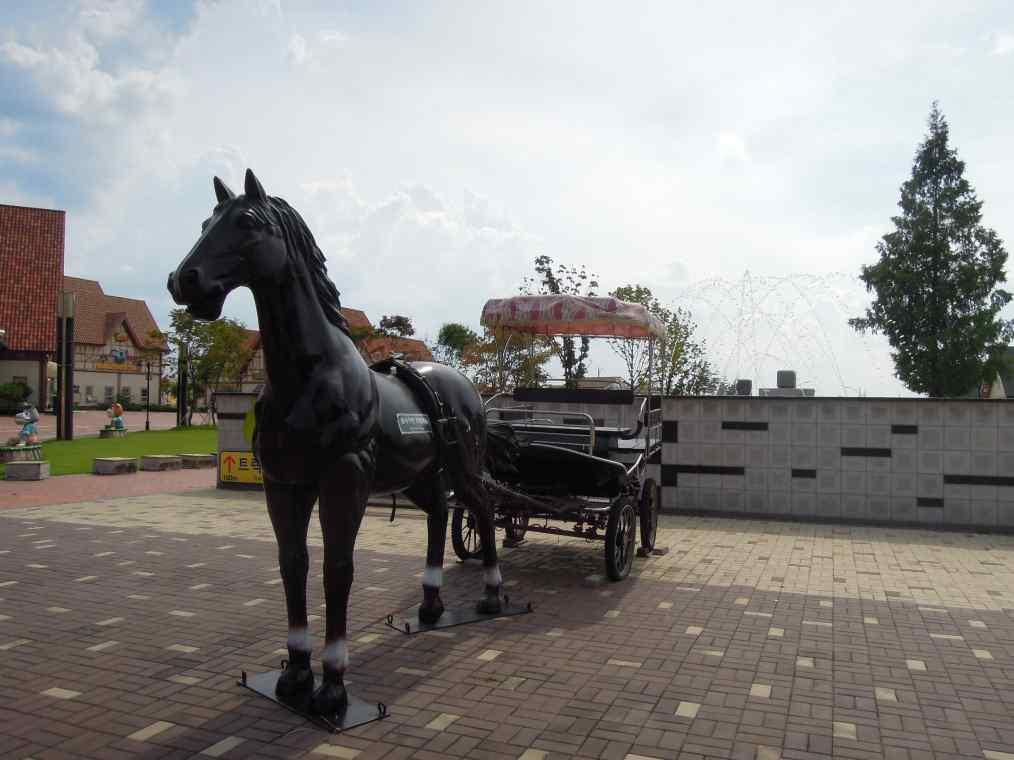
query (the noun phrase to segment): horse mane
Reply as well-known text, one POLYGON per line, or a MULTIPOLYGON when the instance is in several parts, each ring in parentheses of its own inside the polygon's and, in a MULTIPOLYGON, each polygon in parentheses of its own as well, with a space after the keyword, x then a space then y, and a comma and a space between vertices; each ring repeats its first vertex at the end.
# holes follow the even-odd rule
POLYGON ((299 255, 305 263, 312 278, 317 299, 328 321, 343 331, 346 335, 350 335, 350 326, 341 311, 340 293, 327 274, 325 258, 307 225, 298 212, 281 198, 268 196, 265 203, 253 204, 253 210, 261 216, 264 223, 277 225, 280 229, 290 255, 299 255))

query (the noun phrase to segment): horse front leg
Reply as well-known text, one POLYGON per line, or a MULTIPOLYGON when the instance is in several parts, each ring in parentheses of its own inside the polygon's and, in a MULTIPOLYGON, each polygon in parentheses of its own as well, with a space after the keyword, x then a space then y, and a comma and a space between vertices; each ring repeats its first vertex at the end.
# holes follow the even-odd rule
POLYGON ((353 553, 355 541, 366 507, 374 472, 372 451, 345 454, 320 482, 320 499, 319 516, 323 534, 324 548, 323 576, 326 608, 325 645, 322 655, 323 682, 313 696, 312 708, 315 712, 322 715, 340 714, 348 704, 343 678, 348 666, 347 621, 348 602, 354 575, 353 553))
POLYGON ((276 694, 283 699, 290 699, 312 691, 314 680, 310 665, 311 641, 308 628, 306 590, 309 561, 307 538, 308 525, 316 497, 316 487, 281 485, 266 480, 265 487, 269 515, 277 541, 279 567, 285 593, 288 622, 288 665, 277 681, 276 694))

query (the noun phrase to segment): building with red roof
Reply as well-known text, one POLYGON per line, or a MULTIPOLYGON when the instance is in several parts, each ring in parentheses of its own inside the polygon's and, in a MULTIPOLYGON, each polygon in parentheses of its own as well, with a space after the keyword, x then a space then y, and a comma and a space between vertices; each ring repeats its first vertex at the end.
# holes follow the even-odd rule
POLYGON ((30 388, 29 400, 41 409, 47 408, 53 390, 48 363, 55 359, 57 344, 56 328, 58 304, 63 278, 65 231, 65 212, 61 210, 34 208, 0 204, 0 332, 0 384, 21 382, 30 388))
POLYGON ((154 382, 153 401, 157 403, 164 356, 168 347, 146 303, 142 300, 106 295, 98 281, 66 276, 62 279, 64 290, 76 296, 74 340, 74 359, 75 373, 74 402, 84 406, 110 403, 115 400, 130 403, 145 403, 150 384, 154 382))

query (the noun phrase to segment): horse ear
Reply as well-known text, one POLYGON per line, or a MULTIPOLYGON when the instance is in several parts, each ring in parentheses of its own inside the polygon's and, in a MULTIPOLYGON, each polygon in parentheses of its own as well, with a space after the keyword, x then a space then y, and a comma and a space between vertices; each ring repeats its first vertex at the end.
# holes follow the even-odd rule
POLYGON ((250 169, 248 167, 245 177, 245 193, 247 197, 256 200, 263 201, 267 199, 266 194, 261 184, 250 169))
POLYGON ((225 184, 219 177, 215 176, 213 180, 213 183, 218 203, 223 203, 234 198, 235 194, 225 184))

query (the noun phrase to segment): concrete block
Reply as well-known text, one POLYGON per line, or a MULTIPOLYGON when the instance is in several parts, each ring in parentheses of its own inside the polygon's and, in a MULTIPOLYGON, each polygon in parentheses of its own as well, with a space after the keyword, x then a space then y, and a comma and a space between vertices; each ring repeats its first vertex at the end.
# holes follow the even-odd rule
POLYGON ((720 509, 720 501, 721 489, 703 488, 700 489, 699 504, 699 508, 703 510, 716 511, 720 509))
POLYGON ((783 492, 788 493, 790 490, 790 470, 787 468, 771 468, 767 470, 767 479, 769 491, 783 492))
POLYGON ((817 465, 819 469, 837 470, 841 470, 841 454, 839 446, 820 446, 817 451, 817 465))
MULTIPOLYGON (((676 410, 674 417, 666 413, 666 419, 673 418, 678 419, 682 422, 688 420, 697 420, 701 418, 701 399, 678 399, 674 401, 676 410)), ((668 399, 664 399, 662 404, 671 403, 668 399)))
POLYGON ((722 448, 718 445, 700 445, 700 464, 710 466, 721 466, 723 462, 723 455, 722 448))
POLYGON ((708 473, 710 474, 699 474, 699 488, 717 490, 721 488, 722 479, 722 475, 708 473))
POLYGON ((970 521, 972 525, 983 527, 997 527, 997 501, 982 501, 973 499, 971 503, 971 514, 970 521))
POLYGON ((891 501, 891 520, 897 522, 916 522, 918 519, 916 500, 914 496, 902 497, 892 496, 891 501))
POLYGON ((661 460, 663 464, 672 465, 680 463, 679 455, 681 444, 675 443, 663 443, 661 451, 661 460))
POLYGON ((891 492, 892 496, 904 496, 914 498, 916 494, 916 476, 912 473, 893 473, 891 476, 891 492))
POLYGON ((841 492, 841 475, 840 471, 833 469, 832 470, 818 469, 817 476, 817 490, 821 493, 831 493, 836 494, 841 492))
POLYGON ((861 425, 865 425, 867 418, 867 406, 865 402, 854 401, 842 402, 841 408, 842 412, 841 419, 843 424, 861 425))
POLYGON ((42 449, 41 445, 35 444, 36 445, 14 446, 0 446, 0 463, 19 461, 40 461, 42 456, 42 449))
POLYGON ((1014 451, 1014 427, 999 426, 997 430, 997 449, 1000 451, 1014 451))
POLYGON ((943 405, 943 424, 949 426, 969 426, 971 419, 971 408, 969 402, 954 401, 943 405))
POLYGON ((744 491, 733 489, 728 490, 723 489, 721 493, 721 508, 726 511, 741 512, 745 510, 746 499, 744 491))
POLYGON ((707 420, 722 420, 722 401, 715 399, 705 399, 701 401, 701 418, 707 420))
POLYGON ((93 473, 99 475, 114 475, 134 473, 137 472, 138 462, 137 458, 121 457, 105 457, 103 458, 96 458, 93 463, 93 473))
POLYGON ((891 473, 867 473, 868 483, 868 493, 872 496, 886 496, 891 494, 891 473))
POLYGON ((746 467, 751 469, 768 467, 770 463, 770 448, 766 445, 753 445, 747 444, 745 448, 745 453, 746 467))
POLYGON ((142 455, 140 469, 144 471, 161 471, 182 469, 182 457, 175 455, 142 455))
POLYGON ((678 422, 678 437, 680 443, 696 443, 700 442, 699 431, 699 420, 686 420, 680 419, 678 422))
POLYGON ((943 520, 945 524, 962 526, 971 524, 971 502, 967 499, 948 499, 945 494, 945 500, 943 510, 943 520))
POLYGON ((127 430, 125 429, 103 429, 99 431, 99 437, 104 439, 107 438, 120 438, 125 437, 127 430))
POLYGON ((743 400, 733 399, 735 400, 722 400, 722 419, 732 421, 743 421, 745 419, 745 412, 746 406, 743 400))
POLYGON ((816 507, 818 516, 830 518, 839 518, 841 515, 841 498, 839 493, 818 493, 816 497, 816 507))
POLYGON ((943 498, 943 483, 942 476, 938 474, 933 474, 925 475, 921 474, 917 476, 917 487, 916 496, 922 497, 939 498, 943 498))
POLYGON ((790 490, 793 494, 800 493, 816 494, 817 490, 817 478, 797 478, 790 478, 790 490))
POLYGON ((917 521, 921 523, 937 525, 942 524, 944 509, 941 507, 917 507, 917 521))
POLYGON ((792 413, 791 418, 794 422, 813 423, 817 420, 817 411, 818 405, 816 401, 811 399, 801 399, 791 404, 792 413))
POLYGON ((50 465, 48 461, 22 460, 24 461, 11 461, 6 464, 6 468, 5 479, 12 481, 31 481, 42 480, 50 477, 50 465))
POLYGON ((891 462, 891 457, 870 457, 867 461, 867 471, 873 473, 873 472, 882 473, 889 473, 892 471, 891 462))
POLYGON ((769 512, 769 503, 770 495, 766 492, 747 492, 746 498, 745 511, 760 514, 769 512))
POLYGON ((998 474, 1009 475, 1007 476, 1014 474, 1014 453, 1007 452, 1009 453, 998 453, 996 462, 997 472, 998 474))
POLYGON ((891 416, 891 405, 886 402, 875 401, 870 403, 867 410, 867 420, 869 424, 889 425, 891 416))
POLYGON ((720 475, 720 487, 724 490, 744 490, 746 487, 746 479, 745 475, 720 475))
POLYGON ((772 467, 790 467, 790 450, 788 446, 775 445, 770 447, 769 454, 769 462, 772 467))
POLYGON ((770 422, 768 431, 769 437, 769 441, 773 444, 788 444, 790 436, 790 428, 789 423, 783 422, 770 422))
POLYGON ((937 474, 942 473, 942 452, 938 451, 924 451, 920 450, 918 453, 918 473, 930 473, 937 474))
POLYGON ((769 419, 772 421, 788 421, 790 418, 790 411, 789 402, 777 399, 771 399, 769 406, 769 419))
POLYGON ((997 447, 997 429, 995 425, 983 425, 971 427, 971 448, 975 451, 995 451, 997 447))
POLYGON ((867 499, 867 509, 868 519, 878 522, 890 522, 891 518, 891 497, 887 495, 870 495, 867 499))
POLYGON ((867 476, 867 472, 845 471, 842 474, 842 493, 847 494, 866 494, 868 489, 867 476))
POLYGON ((968 451, 971 447, 971 442, 970 429, 966 427, 944 427, 944 449, 952 451, 968 451))
POLYGON ((971 456, 971 473, 974 475, 988 475, 990 476, 998 474, 997 469, 997 457, 995 453, 985 453, 973 452, 971 456))
POLYGON ((918 429, 917 440, 917 448, 920 450, 939 450, 943 448, 943 427, 939 426, 925 425, 920 425, 918 429))
POLYGON ((816 496, 813 492, 798 492, 794 491, 791 495, 792 511, 793 515, 810 517, 817 515, 816 496))
POLYGON ((725 466, 740 467, 745 467, 745 450, 743 446, 739 445, 727 445, 723 445, 723 457, 725 466))
POLYGON ((687 510, 698 509, 700 506, 700 489, 695 487, 685 487, 681 484, 676 490, 677 494, 676 499, 676 510, 687 510))
POLYGON ((818 418, 821 423, 827 422, 836 423, 841 419, 841 410, 839 402, 835 401, 820 401, 818 407, 818 418))
POLYGON ((871 424, 867 426, 866 440, 867 440, 866 446, 877 448, 891 448, 892 442, 892 438, 889 425, 871 424))
POLYGON ((745 404, 744 419, 748 421, 767 421, 769 418, 769 404, 764 401, 758 400, 745 400, 745 404))
POLYGON ((836 423, 830 422, 823 422, 817 425, 817 441, 820 446, 840 447, 841 443, 841 426, 836 423))
POLYGON ((746 490, 751 491, 767 491, 767 473, 765 469, 761 468, 751 468, 746 470, 745 481, 746 479, 746 490))
POLYGON ((961 451, 947 451, 943 452, 943 471, 948 474, 969 474, 971 471, 971 454, 966 450, 961 451))
POLYGON ((771 514, 791 514, 791 493, 787 490, 784 491, 769 491, 768 495, 769 499, 769 503, 767 512, 771 514))
POLYGON ((893 403, 891 411, 892 415, 891 420, 892 424, 916 424, 918 419, 917 410, 917 406, 915 402, 898 401, 893 403))
MULTIPOLYGON (((723 429, 721 431, 721 442, 728 444, 737 444, 741 445, 746 443, 748 431, 741 430, 723 429)), ((751 435, 756 435, 756 431, 749 431, 751 435)), ((765 435, 763 431, 759 431, 761 435, 765 435)))
POLYGON ((915 472, 917 468, 917 454, 914 449, 906 450, 901 450, 893 449, 890 461, 890 467, 892 472, 915 472))
POLYGON ((661 507, 663 511, 674 511, 677 506, 677 488, 671 487, 661 487, 661 507))
POLYGON ((998 527, 1010 528, 1014 528, 1014 501, 997 501, 997 523, 998 527))
POLYGON ((866 429, 865 425, 843 425, 841 428, 841 446, 846 447, 863 447, 867 446, 866 429))
POLYGON ((720 443, 722 438, 721 434, 722 432, 720 420, 703 420, 698 423, 698 438, 701 442, 708 443, 720 443))
POLYGON ((943 408, 944 404, 939 401, 924 400, 917 403, 918 412, 917 423, 921 430, 923 426, 940 425, 944 425, 943 408))
POLYGON ((816 425, 812 423, 793 423, 791 427, 791 443, 795 445, 804 445, 812 447, 816 445, 817 437, 816 433, 817 429, 816 425))
POLYGON ((996 406, 996 415, 997 425, 1003 427, 1014 427, 1014 404, 1010 401, 1005 401, 997 403, 993 402, 996 406))
POLYGON ((867 496, 863 493, 845 493, 841 495, 841 517, 851 519, 859 519, 867 517, 867 496))
POLYGON ((792 468, 801 469, 815 469, 817 466, 816 449, 812 446, 799 446, 795 445, 791 447, 790 456, 790 464, 792 468))

